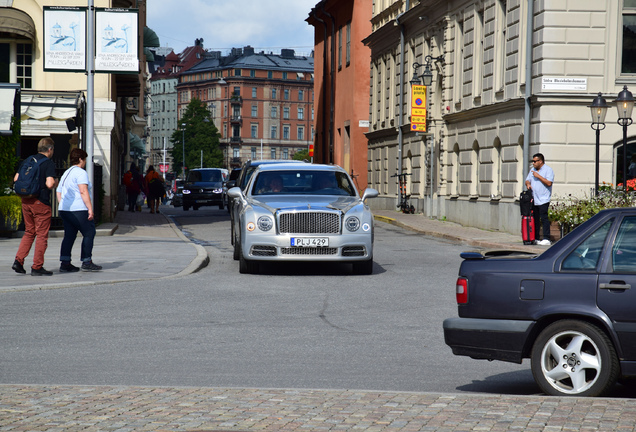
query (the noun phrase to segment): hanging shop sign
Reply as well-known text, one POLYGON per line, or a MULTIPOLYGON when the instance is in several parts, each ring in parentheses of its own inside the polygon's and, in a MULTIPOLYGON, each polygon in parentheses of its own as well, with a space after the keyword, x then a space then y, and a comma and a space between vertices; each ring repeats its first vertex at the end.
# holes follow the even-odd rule
POLYGON ((43 11, 43 21, 44 51, 43 55, 45 71, 59 71, 86 72, 86 35, 87 7, 70 7, 44 6, 43 11))
POLYGON ((139 46, 138 9, 95 8, 95 72, 116 73, 139 73, 139 46))

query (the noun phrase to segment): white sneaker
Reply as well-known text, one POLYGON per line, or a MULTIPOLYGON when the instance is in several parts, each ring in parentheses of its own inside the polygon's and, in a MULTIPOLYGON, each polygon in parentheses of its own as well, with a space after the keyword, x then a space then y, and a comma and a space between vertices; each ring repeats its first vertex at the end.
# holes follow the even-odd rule
POLYGON ((550 240, 546 239, 544 239, 537 242, 538 245, 545 245, 543 246, 547 245, 547 246, 551 245, 551 244, 550 240))

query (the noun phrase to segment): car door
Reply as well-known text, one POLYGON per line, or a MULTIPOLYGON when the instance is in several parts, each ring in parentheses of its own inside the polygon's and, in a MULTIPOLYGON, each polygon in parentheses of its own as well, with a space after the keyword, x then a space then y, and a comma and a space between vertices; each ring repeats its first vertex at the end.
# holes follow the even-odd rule
POLYGON ((598 307, 606 313, 612 320, 623 350, 625 360, 636 360, 636 213, 626 215, 621 219, 610 251, 611 255, 598 279, 597 302, 598 307))

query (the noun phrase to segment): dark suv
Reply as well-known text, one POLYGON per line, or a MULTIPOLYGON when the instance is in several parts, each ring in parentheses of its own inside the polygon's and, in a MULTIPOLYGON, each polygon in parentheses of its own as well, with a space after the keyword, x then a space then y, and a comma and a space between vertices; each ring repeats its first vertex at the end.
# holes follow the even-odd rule
POLYGON ((209 206, 218 205, 220 209, 224 209, 223 174, 222 170, 218 168, 203 168, 199 169, 193 169, 189 172, 185 183, 183 187, 183 194, 182 198, 183 204, 183 210, 187 211, 191 207, 195 210, 202 206, 209 206))

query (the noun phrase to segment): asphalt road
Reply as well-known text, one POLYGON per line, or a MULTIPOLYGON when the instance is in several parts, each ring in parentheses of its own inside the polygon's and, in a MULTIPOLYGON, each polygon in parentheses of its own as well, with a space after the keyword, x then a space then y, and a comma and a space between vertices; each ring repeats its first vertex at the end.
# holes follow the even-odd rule
MULTIPOLYGON (((0 294, 3 312, 0 316, 0 379, 1 383, 170 386, 207 386, 273 388, 353 389, 434 392, 477 392, 527 395, 540 393, 527 365, 479 361, 454 356, 444 343, 441 323, 445 317, 456 315, 454 288, 462 245, 423 236, 387 224, 376 223, 375 273, 369 276, 351 276, 348 264, 326 268, 322 265, 267 265, 262 275, 240 275, 237 261, 232 260, 228 212, 206 207, 198 211, 169 210, 186 235, 206 248, 211 258, 208 268, 182 279, 0 294)), ((171 251, 153 251, 168 258, 171 251)), ((621 396, 623 387, 619 386, 615 396, 621 396)))

